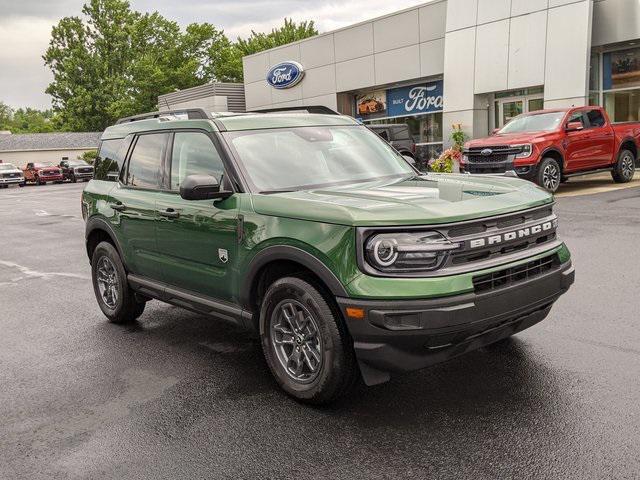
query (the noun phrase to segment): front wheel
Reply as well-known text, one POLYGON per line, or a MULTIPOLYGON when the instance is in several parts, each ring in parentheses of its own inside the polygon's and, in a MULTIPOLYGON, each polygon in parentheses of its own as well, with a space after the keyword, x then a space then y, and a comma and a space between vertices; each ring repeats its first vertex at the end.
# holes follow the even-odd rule
POLYGON ((557 161, 553 158, 548 157, 543 159, 538 168, 536 179, 536 183, 551 193, 555 193, 560 185, 561 179, 561 169, 557 161))
POLYGON ((76 179, 75 175, 72 175, 70 178, 71 182, 73 183, 77 183, 77 179, 76 179))
POLYGON ((106 317, 113 323, 123 324, 135 321, 144 311, 145 303, 137 300, 133 291, 128 284, 126 273, 118 252, 110 242, 101 242, 96 248, 92 257, 92 277, 94 292, 100 308, 106 317))
POLYGON ((628 183, 633 179, 635 171, 635 157, 632 151, 626 150, 621 150, 618 155, 618 159, 611 173, 614 182, 619 183, 628 183))
POLYGON ((280 387, 288 394, 299 401, 316 404, 324 404, 329 403, 344 395, 354 383, 358 374, 358 370, 351 340, 337 308, 332 308, 332 300, 326 297, 314 286, 312 281, 303 277, 285 277, 276 281, 268 288, 261 307, 260 318, 261 343, 267 364, 280 387))

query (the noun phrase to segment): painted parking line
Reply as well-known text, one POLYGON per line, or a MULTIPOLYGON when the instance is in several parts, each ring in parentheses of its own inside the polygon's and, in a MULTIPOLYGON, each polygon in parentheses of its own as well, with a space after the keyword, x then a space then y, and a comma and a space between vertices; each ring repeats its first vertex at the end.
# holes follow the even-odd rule
POLYGON ((600 173, 602 174, 587 175, 583 177, 575 177, 570 179, 568 183, 561 185, 555 197, 567 197, 587 195, 637 187, 640 187, 640 173, 636 173, 635 177, 631 182, 621 184, 613 182, 610 173, 600 173))

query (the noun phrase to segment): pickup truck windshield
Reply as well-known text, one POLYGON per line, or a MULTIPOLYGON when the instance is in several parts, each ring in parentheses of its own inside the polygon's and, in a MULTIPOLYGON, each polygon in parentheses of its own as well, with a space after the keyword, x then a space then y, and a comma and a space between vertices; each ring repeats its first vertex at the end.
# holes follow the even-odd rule
POLYGON ((559 111, 561 112, 553 112, 538 114, 527 114, 518 116, 505 125, 502 129, 497 132, 499 134, 504 134, 521 133, 547 131, 552 131, 558 128, 566 112, 559 111))
POLYGON ((230 132, 225 133, 228 141, 240 161, 242 167, 255 190, 264 193, 299 190, 363 182, 387 178, 412 176, 417 174, 400 155, 374 133, 362 126, 346 126, 344 127, 302 127, 230 132))
POLYGON ((51 167, 55 166, 53 164, 49 162, 44 162, 46 163, 34 163, 34 168, 44 168, 51 167))
POLYGON ((14 170, 17 168, 11 164, 0 164, 0 170, 14 170))

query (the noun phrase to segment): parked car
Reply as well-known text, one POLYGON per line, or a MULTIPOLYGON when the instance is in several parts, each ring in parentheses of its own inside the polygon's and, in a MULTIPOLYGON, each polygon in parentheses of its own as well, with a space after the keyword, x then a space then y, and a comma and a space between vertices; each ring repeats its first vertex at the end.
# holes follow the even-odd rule
POLYGON ((0 188, 7 188, 11 185, 19 185, 20 187, 24 186, 24 176, 21 170, 16 167, 12 164, 0 162, 0 188))
POLYGON ((87 181, 94 177, 94 167, 82 160, 64 160, 60 162, 59 167, 62 171, 64 180, 69 180, 75 184, 78 180, 87 181))
POLYGON ((126 119, 104 131, 96 165, 96 178, 87 184, 82 196, 82 214, 86 221, 86 249, 91 265, 94 291, 101 311, 113 323, 133 322, 144 312, 145 302, 153 298, 250 329, 260 337, 267 364, 281 388, 299 401, 324 404, 346 393, 360 375, 367 385, 382 383, 400 372, 419 369, 508 338, 546 318, 553 304, 571 285, 575 276, 568 249, 558 237, 552 195, 518 178, 475 177, 456 174, 420 174, 381 138, 348 116, 311 114, 252 114, 217 116, 198 111, 155 113, 126 119), (109 169, 119 181, 109 182, 109 169))
POLYGON ((31 162, 26 165, 23 171, 25 179, 25 182, 30 182, 39 185, 43 185, 49 182, 61 183, 64 178, 61 169, 49 162, 41 163, 31 162))
POLYGON ((601 107, 585 107, 536 111, 517 116, 488 138, 473 140, 465 144, 460 170, 469 173, 503 173, 508 170, 514 170, 521 177, 532 181, 554 193, 562 182, 573 176, 606 171, 610 171, 614 181, 620 183, 632 181, 640 151, 640 122, 631 122, 611 124, 607 114, 601 107))
POLYGON ((416 145, 410 133, 409 126, 405 124, 373 124, 367 126, 385 140, 403 155, 415 159, 416 145))

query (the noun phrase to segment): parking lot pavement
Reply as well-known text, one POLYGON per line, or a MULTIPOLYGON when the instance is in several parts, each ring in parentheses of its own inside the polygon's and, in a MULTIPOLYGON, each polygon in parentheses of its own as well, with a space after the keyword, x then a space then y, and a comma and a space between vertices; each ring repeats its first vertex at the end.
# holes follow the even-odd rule
POLYGON ((258 345, 245 334, 223 323, 152 301, 138 323, 127 328, 106 323, 94 300, 83 242, 83 224, 80 213, 80 185, 50 185, 0 191, 0 477, 5 478, 422 478, 637 478, 640 474, 640 332, 638 325, 640 270, 640 187, 559 199, 560 233, 572 249, 577 275, 573 289, 561 298, 546 321, 518 335, 506 346, 481 350, 425 370, 394 378, 387 384, 355 391, 349 398, 329 408, 313 408, 297 404, 279 391, 269 374, 258 345))
POLYGON ((566 183, 561 186, 556 196, 560 198, 565 197, 583 195, 588 195, 636 187, 640 187, 640 175, 637 171, 632 181, 628 183, 614 183, 609 172, 604 173, 573 177, 566 183))

